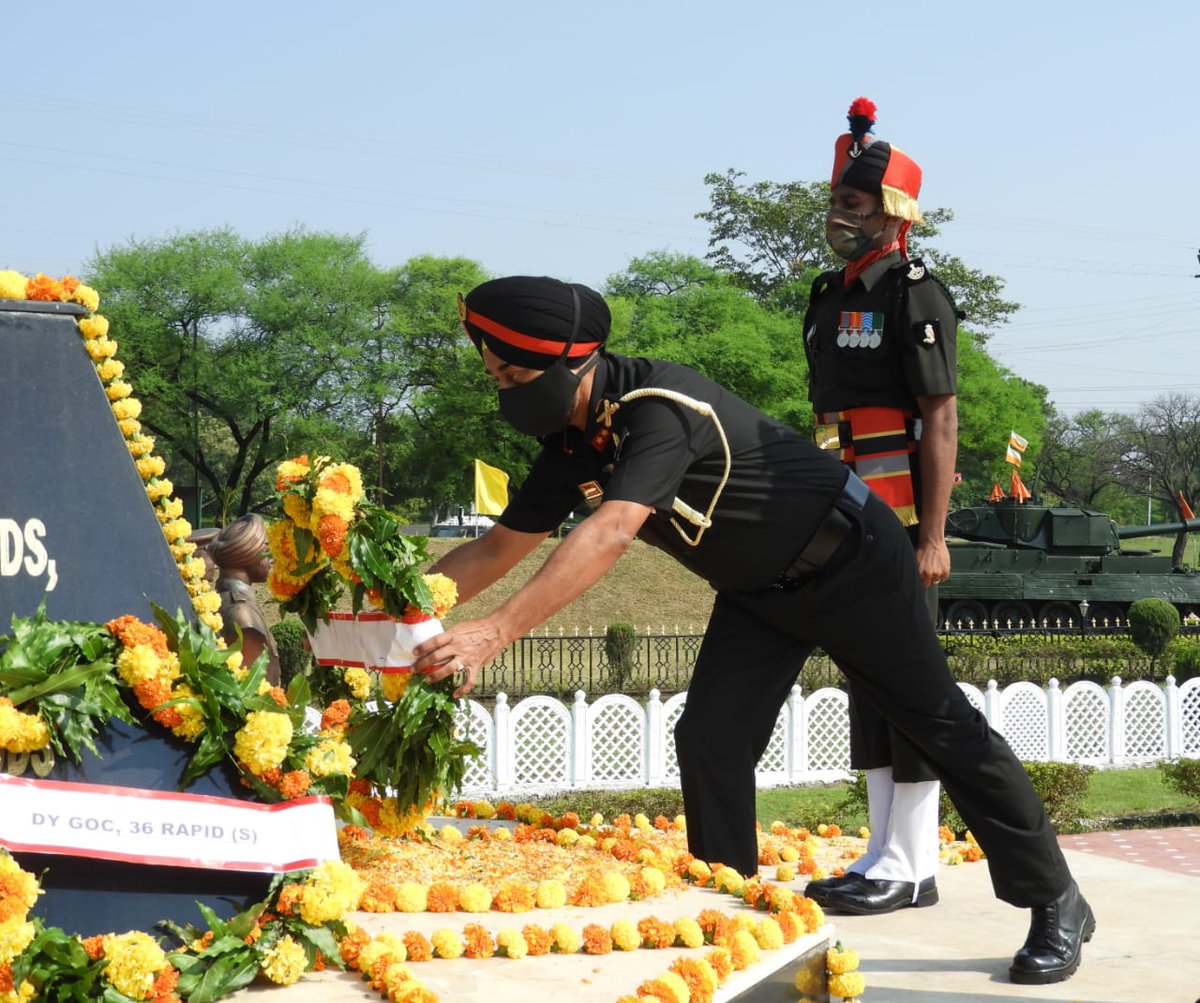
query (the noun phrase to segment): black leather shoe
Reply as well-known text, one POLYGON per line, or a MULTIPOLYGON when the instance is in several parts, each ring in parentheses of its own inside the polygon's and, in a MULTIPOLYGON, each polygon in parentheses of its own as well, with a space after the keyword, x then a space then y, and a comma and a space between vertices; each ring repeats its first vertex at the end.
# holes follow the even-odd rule
POLYGON ((1067 980, 1079 966, 1083 944, 1091 939, 1096 925, 1093 913, 1073 880, 1065 892, 1049 904, 1033 908, 1031 925, 1025 944, 1015 955, 1010 970, 1010 981, 1020 984, 1049 984, 1067 980))
POLYGON ((921 907, 933 905, 938 901, 938 894, 934 877, 922 880, 915 890, 912 882, 892 881, 862 877, 858 882, 829 891, 819 903, 823 909, 857 915, 881 914, 912 906, 921 907))
POLYGON ((846 872, 842 876, 827 878, 809 882, 804 891, 804 896, 811 899, 824 908, 828 894, 834 890, 852 887, 866 879, 859 872, 846 872))

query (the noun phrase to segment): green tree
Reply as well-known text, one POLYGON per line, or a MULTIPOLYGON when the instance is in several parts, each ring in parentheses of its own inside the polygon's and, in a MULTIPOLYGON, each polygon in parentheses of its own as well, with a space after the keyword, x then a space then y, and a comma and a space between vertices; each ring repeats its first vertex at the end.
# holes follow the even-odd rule
POLYGON ((1130 416, 1091 409, 1071 417, 1054 410, 1047 421, 1044 444, 1037 463, 1038 476, 1042 486, 1067 504, 1103 510, 1122 523, 1137 520, 1139 501, 1118 483, 1121 469, 1133 445, 1134 427, 1130 416))
POLYGON ((226 229, 128 243, 97 254, 87 268, 88 281, 99 289, 138 395, 144 400, 143 423, 157 437, 176 480, 186 484, 194 475, 219 502, 225 517, 244 513, 265 499, 271 488, 263 473, 298 446, 321 442, 350 398, 346 386, 352 378, 362 336, 374 316, 375 273, 363 250, 364 238, 294 231, 249 243, 226 229))
MULTIPOLYGON (((797 313, 807 306, 808 290, 815 272, 840 268, 843 263, 830 252, 825 241, 824 219, 829 199, 828 182, 744 182, 745 173, 730 169, 723 173, 710 173, 703 179, 709 188, 710 208, 696 215, 710 225, 708 259, 756 297, 797 313)), ((922 257, 951 291, 959 308, 967 314, 968 325, 982 343, 990 331, 1006 322, 1019 305, 1002 297, 1004 280, 967 266, 960 258, 937 249, 932 242, 940 234, 941 226, 954 220, 951 210, 937 208, 923 212, 925 223, 913 226, 908 239, 910 255, 922 257)))
POLYGON ((609 278, 605 289, 613 312, 613 328, 609 343, 615 351, 628 355, 652 357, 691 366, 784 423, 800 429, 812 429, 811 408, 807 401, 807 366, 795 317, 757 301, 725 274, 695 258, 661 251, 632 260, 625 271, 609 278))

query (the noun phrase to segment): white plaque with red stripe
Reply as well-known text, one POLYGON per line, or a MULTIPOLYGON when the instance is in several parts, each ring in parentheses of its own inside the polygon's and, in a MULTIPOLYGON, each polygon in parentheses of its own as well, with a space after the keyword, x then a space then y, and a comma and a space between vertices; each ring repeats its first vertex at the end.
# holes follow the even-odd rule
POLYGON ((76 856, 141 864, 274 873, 311 869, 339 856, 332 802, 326 797, 306 797, 271 805, 213 796, 69 782, 19 778, 0 773, 0 845, 11 851, 76 856))

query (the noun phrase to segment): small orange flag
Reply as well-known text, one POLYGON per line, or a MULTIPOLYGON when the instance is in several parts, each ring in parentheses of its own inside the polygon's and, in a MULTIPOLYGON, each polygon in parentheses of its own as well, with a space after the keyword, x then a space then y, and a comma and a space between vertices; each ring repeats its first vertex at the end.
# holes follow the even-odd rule
POLYGON ((990 502, 997 503, 1003 500, 1005 496, 1003 491, 998 482, 994 482, 994 485, 988 499, 990 502))
POLYGON ((1181 489, 1178 493, 1178 499, 1181 512, 1186 520, 1191 520, 1196 518, 1195 514, 1186 500, 1181 489))
POLYGON ((1025 486, 1018 473, 1014 470, 1012 474, 1010 495, 1020 504, 1027 500, 1031 499, 1032 495, 1028 488, 1025 486))

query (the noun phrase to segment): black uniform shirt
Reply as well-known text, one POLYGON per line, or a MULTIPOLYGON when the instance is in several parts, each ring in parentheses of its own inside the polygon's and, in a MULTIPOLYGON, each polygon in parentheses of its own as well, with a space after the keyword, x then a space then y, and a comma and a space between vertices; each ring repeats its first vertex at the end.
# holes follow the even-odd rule
POLYGON ((846 289, 841 272, 827 273, 816 280, 805 324, 805 347, 809 363, 810 381, 809 398, 817 414, 864 406, 898 407, 916 413, 916 397, 955 394, 957 308, 945 290, 920 261, 904 261, 897 251, 875 263, 846 289))
MULTIPOLYGON (((667 552, 719 590, 752 590, 772 584, 806 543, 840 491, 847 475, 836 459, 697 372, 673 363, 605 354, 596 367, 588 428, 547 437, 524 483, 498 521, 507 528, 525 532, 549 532, 559 525, 584 499, 633 501, 653 508, 638 537, 667 552), (621 404, 613 418, 610 437, 597 417, 605 401, 612 402, 632 390, 654 387, 674 391, 711 405, 724 429, 732 460, 730 475, 698 547, 688 546, 671 523, 673 501, 677 496, 702 514, 706 513, 724 472, 724 453, 714 421, 679 403, 651 396, 621 404)), ((676 514, 674 518, 694 540, 697 528, 676 514)))

